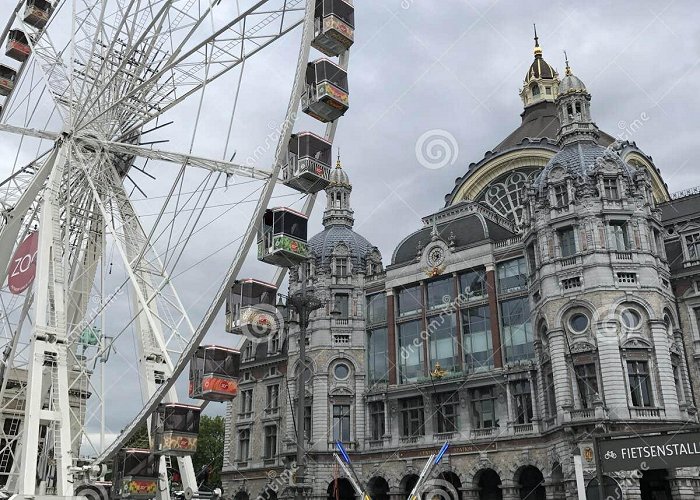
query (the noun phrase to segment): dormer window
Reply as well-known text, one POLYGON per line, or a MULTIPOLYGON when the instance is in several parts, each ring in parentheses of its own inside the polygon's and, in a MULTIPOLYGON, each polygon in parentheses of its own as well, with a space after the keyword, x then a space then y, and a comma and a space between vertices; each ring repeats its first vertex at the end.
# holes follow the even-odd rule
POLYGON ((604 198, 610 200, 619 200, 620 198, 619 196, 618 183, 616 178, 604 178, 603 181, 604 194, 604 198))
POLYGON ((554 190, 555 206, 558 207, 563 207, 568 206, 569 202, 568 188, 566 184, 561 184, 554 186, 554 190))
POLYGON ((573 109, 571 104, 568 104, 567 107, 567 114, 568 116, 572 116, 573 114, 573 109))
POLYGON ((688 260, 693 261, 700 260, 700 232, 694 232, 696 233, 689 234, 684 237, 688 260))
POLYGON ((552 93, 551 87, 550 86, 546 86, 545 88, 545 92, 547 95, 551 95, 552 93))
POLYGON ((540 95, 540 90, 538 85, 533 85, 532 87, 532 91, 533 97, 536 97, 540 95))
POLYGON ((575 232, 573 227, 568 227, 558 231, 559 235, 561 255, 564 258, 571 257, 577 253, 576 245, 575 232))
POLYGON ((344 277, 348 275, 348 259, 344 257, 339 257, 335 259, 335 273, 337 276, 344 277))
POLYGON ((577 114, 580 114, 581 112, 581 104, 580 102, 576 102, 575 105, 575 109, 577 114))
POLYGON ((629 251, 630 245, 626 222, 622 221, 610 221, 611 246, 618 251, 629 251))

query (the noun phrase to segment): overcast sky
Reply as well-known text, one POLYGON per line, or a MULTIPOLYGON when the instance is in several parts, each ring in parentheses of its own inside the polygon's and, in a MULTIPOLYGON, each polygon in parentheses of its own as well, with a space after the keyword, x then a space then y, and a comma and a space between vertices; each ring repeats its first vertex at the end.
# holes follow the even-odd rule
MULTIPOLYGON (((565 49, 574 73, 584 81, 592 96, 591 112, 599 127, 612 135, 629 134, 629 124, 643 122, 630 138, 656 162, 671 192, 700 185, 700 171, 692 153, 698 139, 700 38, 697 24, 700 8, 695 1, 562 2, 467 0, 356 0, 356 35, 349 65, 350 109, 340 123, 335 144, 354 186, 352 198, 357 230, 379 248, 387 265, 396 244, 420 225, 420 218, 442 207, 457 178, 519 125, 522 104, 518 93, 533 56, 532 23, 536 21, 544 58, 563 75, 565 49), (418 139, 437 130, 442 136, 455 138, 444 168, 425 168, 415 152, 418 139)), ((292 81, 300 33, 298 29, 250 60, 246 65, 231 142, 237 161, 243 162, 269 141, 270 133, 283 118, 292 81)), ((249 189, 244 185, 217 192, 211 202, 222 206, 208 211, 201 222, 213 224, 193 239, 180 267, 185 268, 207 259, 175 280, 195 323, 200 319, 235 251, 233 240, 245 230, 250 209, 226 210, 249 189)), ((233 73, 208 89, 192 151, 202 156, 221 158, 238 74, 233 73)), ((167 116, 176 122, 152 136, 172 140, 163 148, 186 151, 198 100, 192 98, 167 116)), ((134 379, 108 395, 113 419, 110 430, 124 424, 138 401, 124 396, 125 387, 138 387, 134 379)), ((135 205, 147 225, 157 211, 159 195, 166 189, 160 181, 138 180, 150 199, 135 194, 135 205)), ((242 275, 271 281, 275 270, 250 257, 242 275)), ((312 218, 311 235, 321 229, 320 218, 325 199, 322 195, 312 218)), ((1 137, 0 152, 8 158, 15 146, 10 138, 1 137)), ((322 130, 310 120, 302 119, 295 130, 322 130)), ((256 161, 257 166, 269 168, 273 150, 267 148, 265 156, 256 161)), ((233 3, 220 3, 220 15, 233 15, 233 3)), ((221 324, 210 339, 226 343, 221 324)), ((170 167, 151 165, 151 172, 165 174, 170 167)), ((276 205, 298 200, 298 196, 280 199, 276 205)), ((194 186, 200 178, 195 175, 187 185, 194 186)), ((210 411, 221 411, 221 405, 210 405, 210 411)))

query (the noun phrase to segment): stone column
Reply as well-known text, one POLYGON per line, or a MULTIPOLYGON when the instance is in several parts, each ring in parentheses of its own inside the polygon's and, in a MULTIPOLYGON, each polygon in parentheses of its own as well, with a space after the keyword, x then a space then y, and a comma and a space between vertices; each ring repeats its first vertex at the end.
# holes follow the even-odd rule
MULTIPOLYGON (((314 375, 313 388, 313 396, 311 412, 312 414, 311 437, 311 442, 316 443, 313 448, 319 451, 324 451, 328 449, 328 441, 333 439, 330 434, 330 428, 328 420, 329 408, 328 385, 328 373, 319 373, 314 375)), ((303 419, 296 424, 303 425, 303 419)))
POLYGON ((389 384, 394 385, 397 383, 397 369, 396 365, 397 359, 396 337, 395 306, 395 298, 393 294, 393 290, 389 289, 386 294, 387 306, 387 327, 388 349, 389 384))
POLYGON ((503 500, 520 500, 520 485, 516 484, 511 481, 503 481, 505 482, 501 485, 501 489, 503 494, 503 500))
POLYGON ((564 484, 559 482, 555 483, 550 482, 546 481, 544 485, 547 500, 566 500, 566 494, 564 484))
POLYGON ((618 322, 614 320, 604 320, 596 323, 596 338, 598 346, 599 362, 602 384, 606 405, 609 410, 611 418, 621 418, 626 419, 630 417, 627 393, 627 379, 626 368, 623 370, 618 337, 618 322))
MULTIPOLYGON (((685 356, 681 356, 681 363, 682 383, 684 394, 684 400, 687 405, 694 405, 692 394, 692 389, 689 375, 689 371, 685 356)), ((673 332, 674 338, 677 345, 680 349, 685 350, 685 346, 681 329, 674 329, 673 332)))
POLYGON ((640 479, 634 475, 633 475, 623 481, 618 481, 622 490, 623 494, 623 498, 626 500, 641 500, 640 479))
POLYGON ((657 406, 663 406, 665 409, 666 418, 675 419, 679 419, 680 415, 679 402, 674 379, 670 353, 669 339, 665 322, 661 320, 654 319, 649 321, 653 341, 655 348, 656 360, 656 364, 658 372, 658 384, 661 394, 657 406))
MULTIPOLYGON (((564 330, 560 328, 547 331, 549 341, 550 355, 554 381, 556 402, 558 407, 571 404, 572 399, 571 388, 566 360, 566 342, 564 330)), ((561 413, 557 410, 557 414, 561 413)))
POLYGON ((493 265, 486 264, 486 280, 488 292, 488 299, 490 319, 490 324, 492 343, 494 366, 496 368, 502 368, 505 357, 501 347, 500 324, 498 320, 498 306, 496 294, 496 284, 495 269, 493 265))
POLYGON ((391 490, 388 492, 389 500, 405 500, 408 495, 408 493, 401 491, 398 489, 394 490, 391 490))

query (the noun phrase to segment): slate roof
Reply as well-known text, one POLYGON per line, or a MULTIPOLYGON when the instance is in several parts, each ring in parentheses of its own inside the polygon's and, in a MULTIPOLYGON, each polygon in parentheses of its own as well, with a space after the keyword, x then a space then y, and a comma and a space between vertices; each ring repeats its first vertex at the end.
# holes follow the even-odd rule
MULTIPOLYGON (((515 233, 477 214, 470 214, 460 218, 437 224, 437 230, 439 235, 443 240, 448 241, 451 234, 454 235, 454 244, 457 249, 490 239, 495 241, 499 241, 513 237, 515 233)), ((417 256, 419 245, 426 246, 431 240, 432 226, 426 226, 409 235, 397 246, 392 257, 392 265, 402 264, 413 261, 417 256)))
POLYGON ((349 249, 352 263, 357 266, 364 265, 365 258, 375 247, 366 239, 354 231, 350 227, 343 225, 330 225, 321 232, 313 236, 309 241, 310 250, 316 258, 316 266, 329 266, 332 253, 339 243, 344 243, 349 249))

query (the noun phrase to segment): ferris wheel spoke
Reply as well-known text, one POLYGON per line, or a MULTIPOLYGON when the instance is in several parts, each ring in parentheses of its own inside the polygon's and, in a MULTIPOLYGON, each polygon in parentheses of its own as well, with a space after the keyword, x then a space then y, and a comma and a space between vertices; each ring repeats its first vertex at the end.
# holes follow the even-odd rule
POLYGON ((10 125, 11 124, 0 123, 0 132, 8 132, 13 134, 27 136, 49 140, 54 141, 59 137, 58 133, 49 131, 10 125))
POLYGON ((259 169, 220 160, 208 159, 186 154, 168 152, 130 144, 114 142, 101 142, 100 144, 112 153, 136 156, 154 160, 160 160, 183 165, 189 165, 211 171, 216 172, 220 172, 229 175, 239 175, 261 180, 265 180, 270 178, 271 172, 263 169, 259 169))
POLYGON ((100 113, 81 124, 85 127, 116 108, 133 108, 146 110, 146 116, 142 116, 127 132, 138 129, 232 69, 302 24, 304 17, 303 0, 263 0, 191 48, 185 50, 183 42, 174 52, 177 56, 173 57, 151 74, 141 83, 132 88, 100 113), (277 7, 266 5, 274 3, 277 7))

